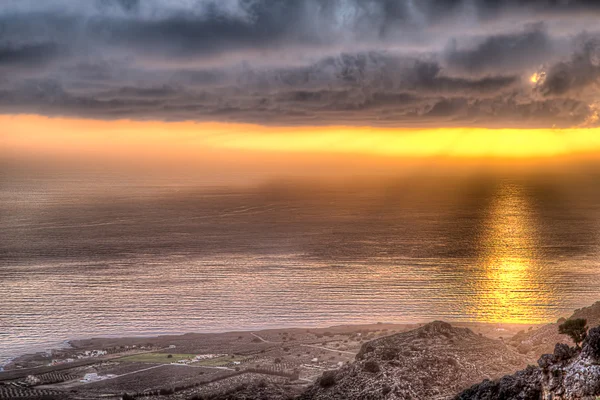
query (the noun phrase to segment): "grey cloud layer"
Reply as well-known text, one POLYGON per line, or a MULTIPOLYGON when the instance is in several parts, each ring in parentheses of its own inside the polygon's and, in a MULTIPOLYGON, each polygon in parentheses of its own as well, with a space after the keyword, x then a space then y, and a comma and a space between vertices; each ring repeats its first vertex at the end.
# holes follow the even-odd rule
POLYGON ((595 31, 600 9, 593 1, 377 0, 145 0, 47 1, 17 0, 0 2, 0 112, 113 118, 240 121, 267 124, 345 124, 399 126, 573 126, 585 122, 599 99, 598 82, 600 75, 600 35, 595 31), (533 85, 528 78, 537 71, 541 79, 533 85))

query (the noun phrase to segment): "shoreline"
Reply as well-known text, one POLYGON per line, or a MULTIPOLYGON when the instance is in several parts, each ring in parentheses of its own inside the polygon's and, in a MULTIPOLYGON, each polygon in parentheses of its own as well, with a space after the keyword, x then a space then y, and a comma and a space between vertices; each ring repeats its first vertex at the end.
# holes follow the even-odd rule
MULTIPOLYGON (((40 364, 44 359, 49 360, 48 356, 57 354, 61 355, 70 354, 83 350, 89 350, 97 348, 135 346, 150 342, 166 348, 168 342, 182 342, 199 340, 222 341, 230 339, 242 334, 277 335, 293 332, 308 331, 325 333, 330 331, 335 333, 364 330, 387 330, 403 331, 410 330, 426 324, 432 321, 413 323, 390 323, 382 322, 359 324, 341 324, 312 327, 283 327, 277 328, 228 330, 217 332, 196 332, 137 335, 107 335, 75 338, 63 341, 53 347, 40 344, 40 351, 28 351, 0 361, 0 379, 3 372, 18 371, 18 365, 40 364)), ((448 322, 456 327, 468 328, 475 332, 494 339, 513 337, 519 331, 542 326, 547 324, 500 323, 486 322, 448 322)))

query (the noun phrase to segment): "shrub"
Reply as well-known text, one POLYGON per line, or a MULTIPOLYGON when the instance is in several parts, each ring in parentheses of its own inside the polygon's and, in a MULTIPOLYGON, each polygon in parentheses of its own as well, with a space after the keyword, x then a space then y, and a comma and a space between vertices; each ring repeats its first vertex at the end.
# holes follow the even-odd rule
POLYGON ((568 335, 572 339, 578 349, 585 338, 587 333, 587 320, 578 318, 579 319, 571 319, 567 320, 559 326, 559 333, 568 335))
POLYGON ((171 359, 169 358, 173 358, 173 355, 172 354, 168 354, 167 357, 167 358, 171 359))
POLYGON ((382 393, 384 396, 388 394, 392 391, 392 389, 389 385, 385 384, 387 385, 384 385, 382 389, 382 393))
POLYGON ((533 347, 532 344, 526 342, 522 342, 517 348, 518 352, 522 354, 526 354, 531 351, 533 347))
POLYGON ((327 388, 335 385, 336 383, 335 372, 333 371, 325 371, 319 380, 319 385, 324 388, 327 388))
POLYGON ((386 348, 382 351, 381 356, 382 359, 387 361, 392 360, 396 358, 398 354, 398 349, 394 348, 386 348))
POLYGON ((122 396, 122 400, 134 400, 135 398, 134 396, 127 393, 124 393, 122 396))
POLYGON ((378 373, 380 370, 379 364, 375 361, 374 360, 370 360, 364 363, 364 370, 367 372, 374 373, 378 373))

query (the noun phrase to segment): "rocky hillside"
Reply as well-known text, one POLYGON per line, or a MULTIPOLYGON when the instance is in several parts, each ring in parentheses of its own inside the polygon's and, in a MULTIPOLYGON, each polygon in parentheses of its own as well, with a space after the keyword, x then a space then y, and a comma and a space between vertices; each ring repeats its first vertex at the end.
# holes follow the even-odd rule
POLYGON ((538 361, 538 367, 531 366, 513 375, 506 376, 496 381, 487 380, 466 390, 456 397, 456 400, 501 400, 505 399, 536 400, 548 399, 557 400, 590 399, 588 400, 596 400, 600 394, 600 326, 590 330, 580 352, 562 343, 556 344, 553 354, 545 354, 538 361))
POLYGON ((335 371, 328 371, 299 398, 304 400, 359 399, 444 399, 451 398, 474 383, 486 378, 492 379, 514 371, 526 365, 524 357, 509 348, 500 341, 487 338, 476 334, 466 328, 456 328, 447 323, 437 321, 414 330, 374 340, 364 344, 355 361, 335 371))
MULTIPOLYGON (((558 325, 565 320, 561 319, 555 323, 548 324, 536 329, 525 332, 521 332, 512 337, 508 342, 509 346, 513 347, 522 354, 527 355, 533 363, 540 355, 552 352, 556 343, 564 343, 573 346, 574 344, 569 337, 558 333, 558 325)), ((570 319, 579 318, 585 318, 588 322, 588 326, 595 326, 600 325, 600 301, 595 303, 591 306, 579 309, 574 312, 570 319)))
POLYGON ((297 388, 278 385, 264 381, 260 381, 260 382, 248 385, 242 385, 231 390, 223 393, 210 396, 199 396, 188 400, 294 400, 299 391, 297 388))

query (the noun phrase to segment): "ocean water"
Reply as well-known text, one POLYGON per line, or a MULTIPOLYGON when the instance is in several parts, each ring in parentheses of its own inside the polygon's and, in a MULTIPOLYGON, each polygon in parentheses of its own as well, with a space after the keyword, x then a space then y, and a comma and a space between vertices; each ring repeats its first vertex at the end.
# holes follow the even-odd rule
POLYGON ((550 321, 600 299, 600 190, 597 175, 568 175, 505 176, 501 174, 448 178, 416 176, 367 182, 342 181, 333 183, 279 182, 244 187, 210 188, 164 182, 151 185, 96 185, 93 181, 12 180, 0 188, 0 360, 47 347, 55 347, 67 339, 96 336, 207 332, 289 326, 323 326, 340 323, 379 322, 412 322, 433 320, 535 323, 550 321))

